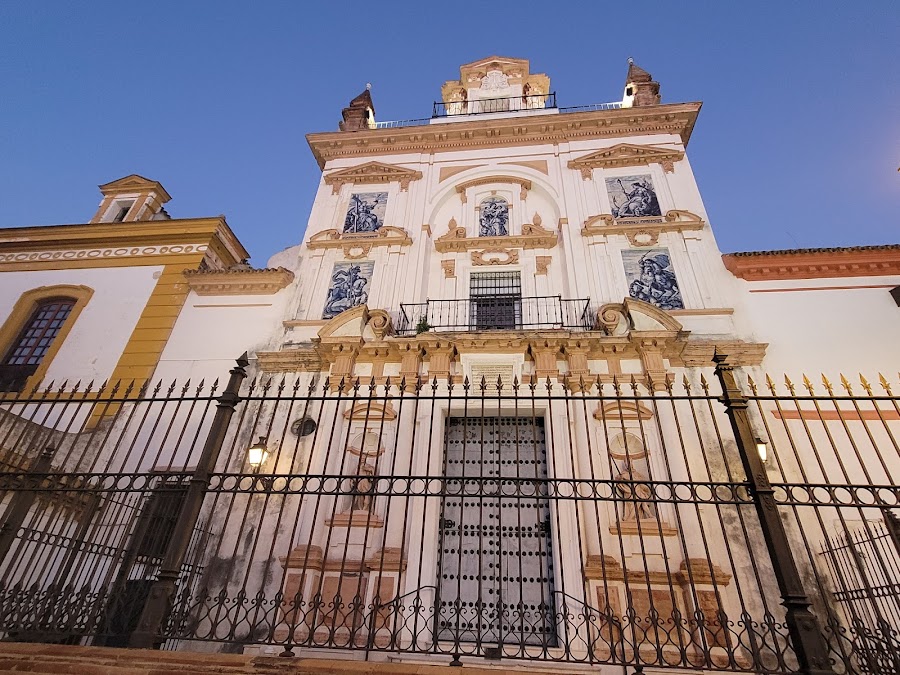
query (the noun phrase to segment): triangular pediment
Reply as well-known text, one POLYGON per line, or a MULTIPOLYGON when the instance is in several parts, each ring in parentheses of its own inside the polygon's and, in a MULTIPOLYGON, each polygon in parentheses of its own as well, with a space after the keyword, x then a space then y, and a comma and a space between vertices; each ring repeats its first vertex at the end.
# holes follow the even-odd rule
POLYGON ((137 192, 152 191, 157 193, 163 203, 168 202, 171 198, 167 192, 159 182, 151 180, 137 174, 132 174, 99 186, 100 191, 105 195, 110 194, 120 194, 126 192, 137 192))
POLYGON ((400 182, 402 190, 406 190, 411 181, 418 180, 424 176, 421 172, 398 166, 375 161, 331 172, 324 177, 325 184, 334 186, 336 193, 342 184, 362 184, 400 182))
POLYGON ((652 145, 642 145, 626 143, 621 143, 585 155, 569 162, 568 167, 572 169, 579 169, 608 168, 647 165, 653 163, 668 165, 684 158, 684 152, 652 145))
POLYGON ((527 70, 529 63, 528 59, 523 59, 511 57, 507 57, 498 55, 493 55, 460 66, 461 70, 468 69, 475 69, 493 67, 500 69, 505 66, 514 65, 523 67, 527 70))

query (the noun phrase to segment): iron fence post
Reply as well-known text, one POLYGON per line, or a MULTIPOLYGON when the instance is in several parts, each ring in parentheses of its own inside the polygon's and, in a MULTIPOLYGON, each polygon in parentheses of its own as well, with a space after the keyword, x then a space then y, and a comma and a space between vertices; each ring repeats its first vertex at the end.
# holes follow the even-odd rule
POLYGON ((786 612, 786 622, 798 663, 798 673, 805 675, 822 675, 835 673, 830 664, 827 643, 817 617, 810 610, 811 603, 805 592, 787 534, 779 513, 772 486, 756 448, 755 436, 748 412, 748 400, 737 385, 732 365, 727 364, 727 355, 717 353, 713 357, 716 375, 722 388, 721 401, 726 409, 746 476, 748 489, 754 504, 786 612))
POLYGON ((50 472, 52 459, 56 451, 54 447, 47 447, 33 460, 26 473, 24 483, 28 489, 15 492, 10 501, 2 517, 2 526, 0 526, 0 562, 4 561, 8 555, 19 529, 27 516, 38 494, 36 489, 40 487, 41 481, 34 478, 32 474, 42 474, 50 472))
POLYGON ((890 540, 892 543, 898 556, 900 556, 900 519, 890 510, 884 510, 884 521, 890 540))
POLYGON ((230 370, 230 378, 226 387, 217 400, 217 408, 199 460, 190 480, 186 495, 156 579, 151 587, 143 608, 137 628, 130 637, 128 646, 134 648, 155 648, 162 642, 161 633, 162 626, 170 611, 176 591, 176 583, 195 527, 198 520, 209 481, 225 439, 236 405, 240 402, 239 389, 247 374, 245 368, 249 364, 246 351, 236 362, 236 366, 230 370))

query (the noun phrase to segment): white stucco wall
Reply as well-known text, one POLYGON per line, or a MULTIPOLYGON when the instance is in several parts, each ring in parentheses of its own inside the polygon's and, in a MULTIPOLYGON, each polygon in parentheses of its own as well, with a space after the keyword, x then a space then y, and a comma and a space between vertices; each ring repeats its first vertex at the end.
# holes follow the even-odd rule
POLYGON ((190 293, 177 320, 154 375, 155 379, 184 381, 189 378, 194 382, 204 378, 208 383, 218 378, 224 383, 238 356, 247 351, 252 359, 258 350, 280 347, 281 322, 285 312, 285 304, 291 296, 291 286, 273 295, 244 295, 198 296, 195 292, 190 293))
MULTIPOLYGON (((520 271, 524 295, 589 298, 593 307, 620 301, 629 295, 621 252, 634 248, 624 235, 582 237, 581 228, 588 218, 612 211, 604 179, 648 173, 655 184, 662 214, 674 208, 707 217, 688 159, 674 163, 674 172, 665 172, 660 164, 610 169, 595 169, 591 180, 584 180, 580 171, 568 167, 569 161, 623 142, 685 149, 679 136, 663 134, 521 147, 502 147, 433 154, 389 154, 328 161, 324 174, 370 161, 398 165, 422 172, 423 179, 410 182, 407 192, 397 183, 343 185, 337 194, 322 180, 311 211, 304 241, 324 230, 341 230, 351 193, 387 191, 388 201, 384 224, 403 228, 413 240, 412 247, 376 247, 360 261, 375 262, 368 306, 387 310, 397 322, 401 303, 467 298, 471 272, 520 271), (519 262, 509 265, 475 266, 469 253, 437 253, 433 241, 447 232, 451 218, 471 236, 478 236, 476 205, 493 191, 510 202, 510 231, 515 234, 538 213, 544 228, 559 233, 559 245, 550 249, 520 249, 519 262), (523 201, 517 184, 500 182, 469 188, 463 203, 455 187, 466 181, 500 175, 529 180, 532 186, 523 201), (536 256, 552 257, 547 275, 536 275, 536 256), (446 277, 441 261, 455 262, 455 277, 446 277), (465 169, 440 181, 443 168, 465 169), (546 164, 546 172, 533 167, 535 162, 546 164)), ((710 226, 701 230, 663 233, 653 248, 668 247, 686 308, 694 311, 730 309, 735 305, 729 273, 725 269, 710 226)), ((285 318, 311 323, 320 320, 335 263, 346 261, 340 249, 310 250, 304 246, 294 254, 299 260, 297 291, 285 318)), ((718 311, 707 316, 686 316, 684 325, 719 335, 735 332, 731 316, 718 311)), ((316 335, 318 326, 297 326, 289 331, 291 340, 308 340, 316 335)))
POLYGON ((900 310, 888 292, 890 288, 900 285, 900 276, 887 277, 855 277, 752 282, 738 281, 738 286, 745 294, 743 300, 745 314, 742 318, 754 340, 769 343, 764 367, 772 376, 788 373, 793 378, 803 372, 818 384, 820 374, 825 372, 836 385, 842 372, 854 383, 858 383, 857 374, 862 373, 872 382, 877 382, 877 373, 882 372, 893 377, 900 368, 900 351, 897 347, 900 336, 900 310))
POLYGON ((5 320, 16 302, 24 292, 44 286, 63 285, 84 285, 93 289, 93 294, 76 320, 46 374, 45 382, 67 380, 71 383, 80 380, 85 384, 93 379, 97 385, 110 376, 157 281, 162 266, 130 267, 10 272, 0 273, 0 320, 5 320))

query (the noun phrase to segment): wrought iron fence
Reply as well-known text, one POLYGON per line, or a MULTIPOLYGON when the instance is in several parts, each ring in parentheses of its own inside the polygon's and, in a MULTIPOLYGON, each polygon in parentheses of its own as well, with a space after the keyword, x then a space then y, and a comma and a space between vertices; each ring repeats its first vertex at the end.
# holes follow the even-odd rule
POLYGON ((590 310, 588 299, 564 299, 560 296, 522 297, 499 292, 495 294, 470 299, 430 300, 424 303, 402 303, 397 324, 398 335, 412 335, 428 331, 456 331, 549 329, 592 330, 595 316, 590 310))
POLYGON ((434 102, 432 118, 462 115, 471 115, 491 113, 549 109, 556 108, 556 92, 546 94, 529 94, 521 96, 464 100, 445 102, 434 102))
POLYGON ((438 656, 454 662, 477 657, 757 672, 894 672, 898 657, 895 576, 897 557, 879 524, 899 502, 898 402, 886 380, 878 393, 863 380, 861 393, 844 380, 841 390, 757 383, 719 358, 716 372, 691 369, 680 383, 604 375, 592 380, 430 381, 334 381, 309 374, 245 381, 245 360, 232 371, 228 385, 85 389, 63 387, 8 396, 0 402, 2 521, 0 528, 0 630, 9 639, 193 649, 273 647, 287 655, 314 648, 438 656), (842 553, 850 541, 858 555, 842 553))

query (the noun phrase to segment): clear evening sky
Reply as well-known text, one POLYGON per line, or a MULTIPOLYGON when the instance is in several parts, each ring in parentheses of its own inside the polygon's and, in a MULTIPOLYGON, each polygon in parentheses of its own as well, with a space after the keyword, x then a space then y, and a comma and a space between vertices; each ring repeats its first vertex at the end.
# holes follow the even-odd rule
POLYGON ((0 227, 87 222, 100 200, 97 185, 134 172, 161 182, 174 197, 166 208, 174 218, 223 214, 260 267, 273 252, 300 242, 320 175, 303 135, 337 128, 341 109, 371 81, 377 120, 427 117, 444 81, 457 78, 459 64, 496 54, 530 59, 532 72, 548 73, 561 106, 620 100, 629 55, 660 82, 663 102, 704 101, 688 151, 722 251, 900 243, 900 2, 560 2, 232 2, 83 2, 4 0, 0 4, 0 227))

